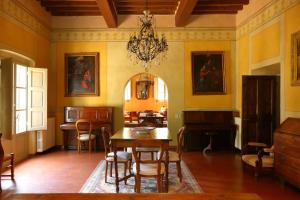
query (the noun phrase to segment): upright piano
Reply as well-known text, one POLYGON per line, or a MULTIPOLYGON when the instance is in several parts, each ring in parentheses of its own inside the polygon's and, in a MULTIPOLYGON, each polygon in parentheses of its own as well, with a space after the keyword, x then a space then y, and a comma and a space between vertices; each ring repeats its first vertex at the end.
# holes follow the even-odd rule
POLYGON ((103 143, 101 133, 101 127, 107 127, 111 131, 113 127, 113 120, 112 115, 113 107, 82 107, 72 106, 74 107, 69 106, 64 108, 64 123, 61 124, 60 127, 64 134, 63 139, 63 147, 65 150, 70 149, 77 149, 77 141, 76 137, 77 135, 76 131, 75 122, 79 119, 89 119, 92 121, 93 131, 96 135, 96 149, 103 149, 103 143))
POLYGON ((219 111, 197 110, 192 110, 190 111, 183 111, 184 123, 186 128, 186 132, 184 140, 184 149, 188 151, 197 150, 202 150, 208 145, 210 141, 209 134, 212 133, 213 141, 212 148, 219 150, 234 149, 234 145, 236 133, 236 126, 234 123, 233 111, 219 111))

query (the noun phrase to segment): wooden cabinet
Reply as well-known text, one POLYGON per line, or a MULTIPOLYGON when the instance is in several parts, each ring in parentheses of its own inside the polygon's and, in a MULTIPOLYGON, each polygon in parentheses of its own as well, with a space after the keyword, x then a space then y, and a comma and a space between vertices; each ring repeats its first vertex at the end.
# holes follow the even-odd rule
POLYGON ((275 132, 274 144, 275 146, 275 171, 278 176, 284 180, 287 181, 300 188, 300 119, 296 118, 289 118, 285 120, 275 132))
POLYGON ((234 145, 236 130, 236 126, 234 123, 233 115, 233 111, 221 111, 197 110, 192 111, 183 111, 184 120, 184 124, 186 128, 186 132, 184 140, 184 149, 188 151, 195 150, 203 150, 210 142, 209 134, 214 134, 212 142, 212 149, 220 150, 229 149, 234 149, 234 145))
POLYGON ((279 125, 279 118, 280 114, 279 107, 280 103, 279 90, 279 76, 243 76, 242 79, 243 83, 242 84, 242 147, 244 147, 250 142, 260 142, 265 143, 270 146, 273 144, 273 134, 275 130, 279 125))

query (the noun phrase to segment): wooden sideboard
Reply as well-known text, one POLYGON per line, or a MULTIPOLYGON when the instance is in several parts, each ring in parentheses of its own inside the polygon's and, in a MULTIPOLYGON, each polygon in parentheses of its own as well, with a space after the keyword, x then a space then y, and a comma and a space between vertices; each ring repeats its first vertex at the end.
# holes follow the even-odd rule
POLYGON ((275 137, 274 142, 275 148, 274 152, 275 170, 276 174, 283 180, 288 182, 300 188, 300 118, 287 118, 280 126, 275 132, 275 137))
MULTIPOLYGON (((90 119, 92 122, 93 130, 96 135, 96 145, 97 149, 104 149, 100 129, 102 127, 106 127, 113 131, 113 115, 112 117, 113 107, 64 107, 64 122, 60 126, 61 130, 65 133, 63 138, 64 142, 63 149, 77 149, 76 129, 75 124, 76 120, 81 119, 90 119)), ((87 147, 83 147, 84 149, 87 147)))

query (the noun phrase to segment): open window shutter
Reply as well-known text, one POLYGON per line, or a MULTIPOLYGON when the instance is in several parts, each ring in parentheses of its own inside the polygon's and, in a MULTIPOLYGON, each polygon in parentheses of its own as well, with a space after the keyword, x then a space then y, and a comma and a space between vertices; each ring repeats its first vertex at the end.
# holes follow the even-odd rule
POLYGON ((47 128, 47 69, 43 68, 28 68, 28 108, 27 129, 28 131, 39 130, 46 130, 47 128))
POLYGON ((13 113, 15 113, 15 110, 13 98, 13 86, 14 76, 13 78, 14 70, 14 66, 13 62, 11 58, 9 58, 1 60, 1 96, 1 102, 0 109, 1 123, 0 130, 3 134, 2 138, 9 139, 13 138, 12 137, 12 133, 14 129, 13 126, 14 125, 13 120, 13 113))

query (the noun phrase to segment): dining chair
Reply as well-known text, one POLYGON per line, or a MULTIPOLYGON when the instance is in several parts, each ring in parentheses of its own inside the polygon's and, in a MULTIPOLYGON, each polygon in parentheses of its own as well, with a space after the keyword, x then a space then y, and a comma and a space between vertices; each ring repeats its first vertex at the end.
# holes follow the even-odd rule
POLYGON ((89 147, 89 152, 91 152, 92 144, 93 141, 94 143, 94 150, 96 150, 96 135, 92 134, 92 125, 91 120, 85 119, 78 119, 75 124, 77 133, 77 147, 79 154, 81 151, 82 147, 81 143, 85 143, 88 142, 89 147))
MULTIPOLYGON (((177 134, 177 144, 176 151, 168 151, 169 155, 169 163, 176 163, 177 173, 177 174, 179 178, 180 182, 182 182, 182 177, 181 164, 181 160, 184 140, 185 127, 184 126, 180 128, 177 134)), ((160 152, 158 152, 158 156, 160 156, 160 152)), ((165 156, 163 156, 163 160, 165 160, 165 156)))
POLYGON ((163 141, 159 140, 147 139, 138 139, 133 142, 133 145, 132 150, 135 161, 133 165, 133 173, 135 176, 135 192, 140 193, 141 187, 141 179, 142 177, 146 178, 153 177, 151 178, 156 178, 157 182, 157 190, 158 192, 162 192, 162 188, 163 184, 162 185, 164 175, 165 173, 165 166, 163 162, 162 163, 162 158, 166 150, 163 141), (160 158, 159 156, 157 160, 150 159, 146 157, 140 157, 138 154, 137 148, 140 148, 138 147, 155 148, 159 148, 161 153, 160 154, 160 158))
MULTIPOLYGON (((1 132, 0 135, 0 169, 1 177, 10 177, 12 181, 13 179, 14 181, 14 153, 6 154, 4 152, 1 140, 2 134, 1 132), (2 171, 3 163, 6 163, 9 162, 5 167, 5 168, 10 169, 10 174, 2 174, 2 171)), ((0 192, 2 192, 1 180, 0 183, 0 192)))
MULTIPOLYGON (((107 179, 108 165, 110 166, 110 177, 112 177, 112 167, 114 163, 114 152, 112 151, 110 139, 111 135, 111 131, 106 127, 102 127, 101 130, 103 141, 105 153, 105 159, 106 163, 105 172, 105 183, 107 183, 107 179)), ((126 176, 127 168, 129 172, 129 174, 131 174, 132 156, 132 154, 128 152, 124 151, 117 151, 117 162, 119 163, 123 163, 124 165, 124 176, 126 176)), ((125 183, 126 185, 126 181, 125 179, 125 183)))
POLYGON ((255 172, 254 173, 255 178, 258 178, 260 174, 264 171, 265 172, 270 171, 268 172, 273 172, 274 166, 274 145, 267 149, 267 145, 263 143, 253 142, 249 142, 243 149, 242 155, 241 159, 243 164, 243 168, 248 168, 255 172), (250 149, 255 149, 257 153, 250 152, 250 149))

